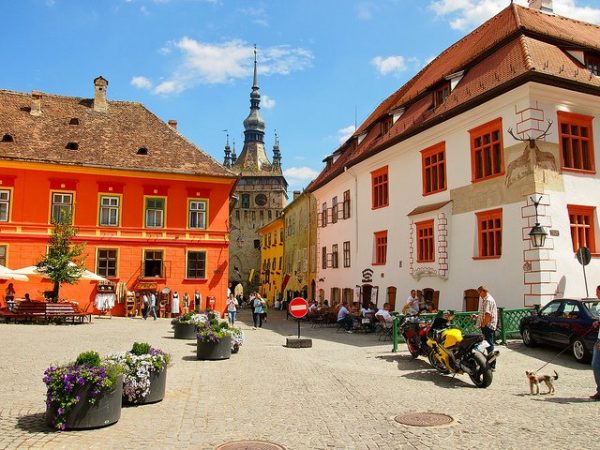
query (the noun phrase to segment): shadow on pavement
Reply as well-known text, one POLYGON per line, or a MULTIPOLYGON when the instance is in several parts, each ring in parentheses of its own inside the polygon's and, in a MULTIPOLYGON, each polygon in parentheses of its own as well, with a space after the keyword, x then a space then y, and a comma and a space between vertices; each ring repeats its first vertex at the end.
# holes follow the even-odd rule
POLYGON ((411 356, 407 354, 390 354, 386 355, 379 355, 374 358, 379 359, 389 362, 396 363, 399 370, 418 370, 431 369, 431 366, 425 361, 421 359, 417 358, 416 359, 411 356))
MULTIPOLYGON (((564 351, 562 354, 558 355, 562 349, 548 346, 532 347, 526 347, 522 342, 514 341, 508 343, 507 348, 527 356, 538 359, 540 366, 546 362, 551 361, 551 365, 577 370, 591 370, 590 363, 580 363, 576 361, 569 350, 564 351)), ((535 370, 539 367, 532 367, 531 370, 535 370)), ((503 347, 497 347, 500 349, 503 347)))
POLYGON ((55 432, 46 422, 46 417, 45 413, 36 413, 19 417, 17 423, 18 428, 29 433, 43 433, 47 434, 55 432))
POLYGON ((194 355, 188 355, 190 356, 186 356, 182 357, 182 360, 187 361, 198 361, 197 357, 194 355))
POLYGON ((404 374, 402 377, 414 380, 421 381, 432 382, 437 386, 449 389, 464 388, 464 387, 477 388, 474 385, 463 380, 463 376, 458 376, 454 377, 441 375, 436 370, 428 370, 426 371, 420 371, 404 374))
POLYGON ((558 397, 544 396, 541 398, 535 398, 532 400, 547 402, 551 402, 561 404, 587 403, 591 403, 593 401, 587 398, 575 397, 558 397))

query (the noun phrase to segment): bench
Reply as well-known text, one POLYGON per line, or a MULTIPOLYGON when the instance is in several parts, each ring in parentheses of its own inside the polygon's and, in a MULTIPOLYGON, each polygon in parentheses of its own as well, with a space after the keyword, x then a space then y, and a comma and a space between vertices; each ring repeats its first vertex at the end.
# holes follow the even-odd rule
POLYGON ((68 302, 58 303, 51 303, 30 301, 32 302, 16 302, 12 311, 2 311, 0 315, 8 320, 21 321, 42 321, 47 322, 54 319, 59 320, 64 320, 71 319, 72 323, 81 323, 85 322, 86 318, 91 322, 91 313, 77 311, 74 305, 68 302))

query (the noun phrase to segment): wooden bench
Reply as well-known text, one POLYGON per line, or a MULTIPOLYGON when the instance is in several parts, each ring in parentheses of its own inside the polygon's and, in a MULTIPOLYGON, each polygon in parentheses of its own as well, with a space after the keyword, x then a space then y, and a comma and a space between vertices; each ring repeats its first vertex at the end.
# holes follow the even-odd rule
POLYGON ((16 302, 13 311, 2 311, 0 315, 8 320, 21 321, 40 321, 47 322, 54 319, 59 320, 64 320, 71 319, 72 323, 81 323, 85 322, 86 318, 91 322, 91 313, 81 312, 77 311, 74 305, 68 302, 58 303, 34 302, 23 302, 16 302))

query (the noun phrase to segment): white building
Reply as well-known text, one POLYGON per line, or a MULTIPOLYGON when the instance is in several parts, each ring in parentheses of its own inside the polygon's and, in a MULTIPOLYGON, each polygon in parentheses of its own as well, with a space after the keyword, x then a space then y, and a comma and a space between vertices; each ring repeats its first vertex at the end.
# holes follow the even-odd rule
MULTIPOLYGON (((600 203, 600 182, 596 167, 595 136, 600 136, 600 27, 558 16, 540 8, 511 5, 449 48, 379 106, 344 145, 326 159, 326 167, 308 188, 315 195, 319 214, 317 289, 323 299, 338 300, 344 295, 376 300, 378 305, 390 300, 399 311, 411 289, 418 289, 444 309, 471 310, 478 305, 470 290, 486 284, 501 307, 520 307, 543 303, 559 296, 586 296, 582 268, 575 256, 575 249, 586 245, 594 256, 600 256, 597 207, 600 203), (549 234, 542 248, 534 248, 528 234, 536 222, 533 201, 541 196, 538 220, 549 234), (348 198, 347 214, 341 213, 344 195, 348 198)), ((600 260, 593 257, 586 269, 591 295, 600 280, 600 260)))

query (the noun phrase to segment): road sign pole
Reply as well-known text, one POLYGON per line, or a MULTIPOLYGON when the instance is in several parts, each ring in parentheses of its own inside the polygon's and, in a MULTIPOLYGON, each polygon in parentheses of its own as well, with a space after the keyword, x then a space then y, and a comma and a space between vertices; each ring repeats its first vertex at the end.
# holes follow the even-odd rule
POLYGON ((585 265, 582 265, 583 271, 584 280, 586 291, 586 298, 589 298, 588 285, 586 275, 585 265))
POLYGON ((297 319, 298 327, 298 339, 300 339, 300 319, 297 319))

